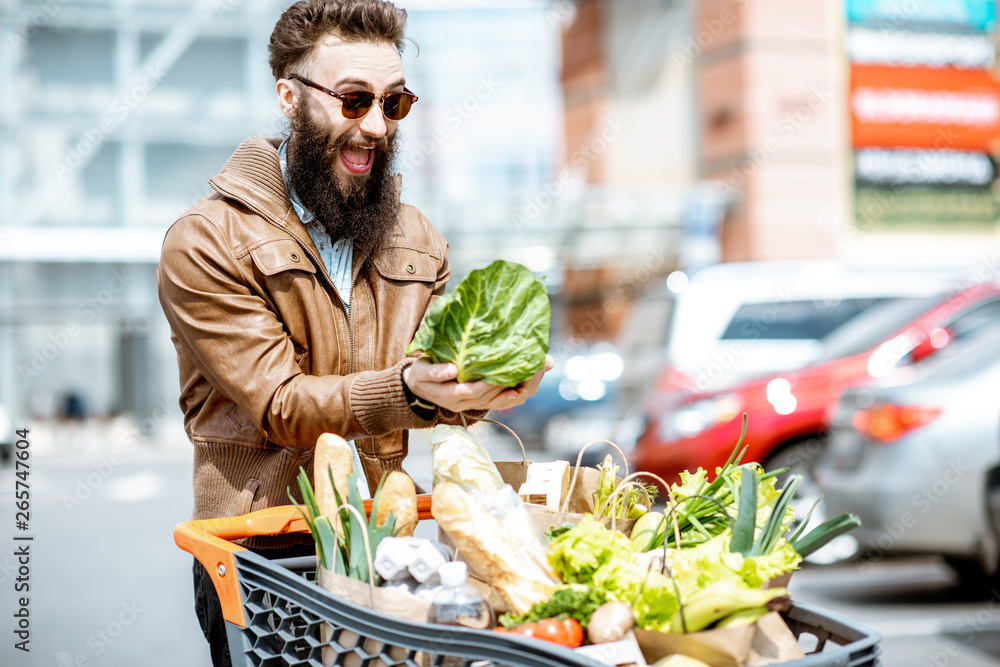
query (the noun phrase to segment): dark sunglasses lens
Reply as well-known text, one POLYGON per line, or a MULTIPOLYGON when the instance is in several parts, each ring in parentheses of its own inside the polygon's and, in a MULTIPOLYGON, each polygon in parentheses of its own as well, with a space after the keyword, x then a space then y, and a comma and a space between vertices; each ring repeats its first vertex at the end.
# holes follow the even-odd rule
POLYGON ((382 107, 385 117, 391 120, 400 120, 406 116, 409 112, 412 104, 412 98, 408 95, 404 93, 392 93, 385 96, 382 107))
POLYGON ((374 99, 374 94, 367 92, 359 91, 346 93, 341 96, 342 108, 342 112, 345 118, 354 119, 364 116, 371 109, 374 99))

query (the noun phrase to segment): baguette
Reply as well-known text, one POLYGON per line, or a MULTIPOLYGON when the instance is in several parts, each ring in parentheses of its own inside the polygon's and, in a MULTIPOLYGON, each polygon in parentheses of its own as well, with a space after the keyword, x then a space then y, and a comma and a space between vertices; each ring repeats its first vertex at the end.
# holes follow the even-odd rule
POLYGON ((394 517, 395 536, 400 537, 408 537, 413 535, 417 520, 417 510, 416 489, 413 481, 405 472, 394 471, 389 473, 382 487, 376 512, 376 526, 384 525, 391 512, 394 517))
POLYGON ((341 436, 331 433, 324 433, 317 439, 314 457, 314 480, 316 501, 320 514, 330 519, 339 534, 340 531, 339 513, 335 510, 338 506, 328 470, 332 471, 335 486, 343 502, 347 502, 349 489, 348 476, 353 470, 353 454, 350 445, 341 436))
POLYGON ((515 614, 524 614, 536 603, 548 601, 555 589, 555 580, 550 568, 535 561, 524 548, 519 546, 500 522, 480 507, 467 492, 456 483, 444 482, 435 485, 432 496, 432 513, 439 526, 453 542, 459 555, 478 576, 497 590, 509 610, 515 614))

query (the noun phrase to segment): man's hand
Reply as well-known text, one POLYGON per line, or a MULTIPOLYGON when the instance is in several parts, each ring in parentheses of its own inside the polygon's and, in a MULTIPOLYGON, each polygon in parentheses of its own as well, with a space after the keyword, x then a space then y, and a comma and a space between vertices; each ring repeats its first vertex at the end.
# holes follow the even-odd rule
POLYGON ((501 410, 523 404, 530 396, 534 395, 544 374, 555 365, 552 356, 546 355, 544 367, 527 380, 516 387, 510 388, 490 384, 484 381, 461 383, 456 382, 457 367, 450 363, 434 364, 423 356, 403 371, 403 380, 414 395, 450 411, 459 412, 470 410, 501 410))

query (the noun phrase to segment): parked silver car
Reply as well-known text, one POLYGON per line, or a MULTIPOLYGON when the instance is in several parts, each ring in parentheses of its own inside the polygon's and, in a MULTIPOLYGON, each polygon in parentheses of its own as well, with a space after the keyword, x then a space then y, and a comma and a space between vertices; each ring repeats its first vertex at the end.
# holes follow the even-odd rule
POLYGON ((834 415, 830 443, 816 468, 816 481, 824 492, 828 513, 853 512, 861 518, 862 526, 851 534, 860 542, 856 558, 859 566, 878 561, 888 555, 910 553, 943 555, 965 584, 981 586, 996 572, 999 561, 996 534, 987 515, 986 491, 988 472, 1000 462, 1000 331, 994 326, 954 342, 923 363, 903 370, 892 379, 844 392, 834 415))

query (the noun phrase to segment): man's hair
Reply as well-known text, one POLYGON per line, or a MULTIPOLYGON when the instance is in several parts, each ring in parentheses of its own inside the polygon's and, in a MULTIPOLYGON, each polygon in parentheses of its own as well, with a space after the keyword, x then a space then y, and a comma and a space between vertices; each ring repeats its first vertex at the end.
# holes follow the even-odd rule
POLYGON ((383 42, 393 44, 401 53, 405 37, 406 11, 385 0, 300 0, 285 10, 275 25, 269 44, 269 62, 275 79, 285 78, 304 62, 317 44, 327 35, 334 34, 347 41, 383 42))

